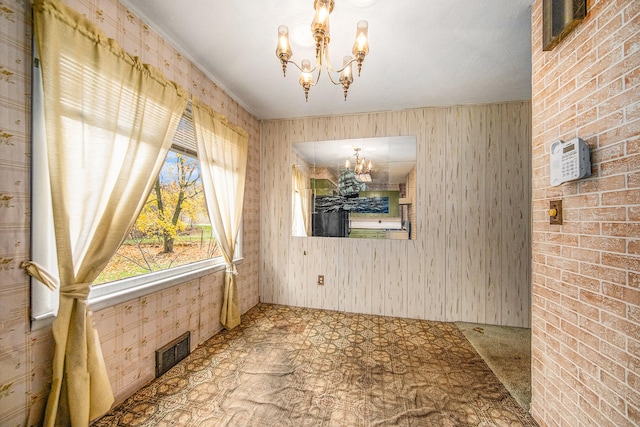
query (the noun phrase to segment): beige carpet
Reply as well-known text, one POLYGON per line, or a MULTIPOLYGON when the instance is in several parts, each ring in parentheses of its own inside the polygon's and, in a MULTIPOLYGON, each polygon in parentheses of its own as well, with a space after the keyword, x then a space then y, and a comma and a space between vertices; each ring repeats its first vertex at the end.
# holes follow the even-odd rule
POLYGON ((531 403, 531 329, 458 322, 456 324, 465 336, 507 389, 521 406, 528 411, 531 403))
POLYGON ((214 336, 183 361, 96 422, 93 426, 443 426, 536 426, 535 421, 521 408, 454 324, 335 312, 274 305, 260 304, 246 314, 240 327, 214 336))

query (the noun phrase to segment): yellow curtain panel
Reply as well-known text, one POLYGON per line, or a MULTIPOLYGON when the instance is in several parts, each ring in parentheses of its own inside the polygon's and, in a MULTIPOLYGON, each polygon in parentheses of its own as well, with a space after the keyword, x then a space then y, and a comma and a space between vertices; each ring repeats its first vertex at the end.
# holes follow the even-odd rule
POLYGON ((221 317, 221 323, 228 330, 240 325, 240 313, 236 279, 237 271, 233 261, 242 215, 245 185, 248 145, 248 136, 246 131, 228 122, 225 117, 214 112, 208 107, 201 104, 195 96, 192 102, 192 108, 198 155, 201 166, 202 179, 209 216, 222 253, 227 265, 221 317))
POLYGON ((60 307, 52 328, 55 341, 52 385, 45 416, 44 426, 65 425, 84 426, 110 409, 113 397, 97 334, 92 325, 86 300, 92 283, 116 251, 140 211, 165 158, 180 118, 188 101, 186 92, 164 78, 160 72, 129 55, 81 15, 55 0, 35 0, 34 20, 37 49, 40 57, 43 83, 45 120, 60 287, 60 307))

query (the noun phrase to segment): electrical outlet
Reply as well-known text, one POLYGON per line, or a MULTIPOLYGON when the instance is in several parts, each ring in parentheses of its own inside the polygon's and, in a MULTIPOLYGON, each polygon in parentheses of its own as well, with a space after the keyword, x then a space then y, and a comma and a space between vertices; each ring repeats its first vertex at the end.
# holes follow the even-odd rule
POLYGON ((317 281, 318 285, 323 286, 324 286, 324 275, 318 275, 318 277, 317 281))

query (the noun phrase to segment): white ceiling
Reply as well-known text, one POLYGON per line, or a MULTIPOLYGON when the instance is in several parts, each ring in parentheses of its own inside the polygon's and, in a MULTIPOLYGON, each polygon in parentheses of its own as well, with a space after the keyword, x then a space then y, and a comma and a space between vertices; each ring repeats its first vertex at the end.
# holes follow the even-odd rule
POLYGON ((370 52, 365 60, 361 77, 356 76, 345 103, 341 87, 332 85, 325 74, 309 94, 309 101, 305 102, 296 67, 289 66, 287 78, 283 78, 281 67, 275 53, 278 24, 289 26, 294 61, 315 56, 309 27, 313 16, 313 0, 121 0, 124 4, 190 59, 231 96, 258 119, 288 118, 396 110, 414 108, 531 99, 531 0, 335 0, 335 7, 330 17, 331 31, 330 60, 337 65, 345 55, 350 55, 357 21, 368 20, 370 52))

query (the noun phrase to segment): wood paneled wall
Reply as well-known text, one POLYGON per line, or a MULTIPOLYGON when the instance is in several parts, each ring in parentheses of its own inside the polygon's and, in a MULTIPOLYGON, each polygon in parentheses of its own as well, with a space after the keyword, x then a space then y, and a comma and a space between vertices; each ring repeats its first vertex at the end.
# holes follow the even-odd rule
POLYGON ((261 301, 352 312, 446 321, 462 321, 528 327, 530 323, 530 176, 531 102, 509 103, 422 109, 343 116, 267 121, 261 123, 261 260, 260 283, 261 301), (417 135, 417 202, 416 241, 304 237, 291 237, 291 145, 296 142, 398 135, 417 135), (325 275, 325 286, 316 285, 319 274, 325 275))

